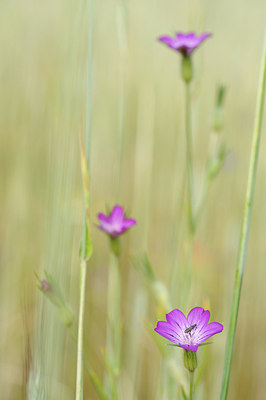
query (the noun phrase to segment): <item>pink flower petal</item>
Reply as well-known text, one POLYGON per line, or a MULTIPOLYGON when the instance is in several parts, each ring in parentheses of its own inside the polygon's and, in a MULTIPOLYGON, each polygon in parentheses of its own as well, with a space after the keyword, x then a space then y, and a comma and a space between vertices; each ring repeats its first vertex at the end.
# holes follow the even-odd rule
POLYGON ((124 217, 124 212, 123 207, 119 206, 120 205, 115 205, 113 208, 113 209, 110 216, 113 222, 117 222, 118 223, 123 221, 124 217))
POLYGON ((209 321, 210 317, 210 313, 207 309, 206 311, 201 307, 194 307, 189 313, 187 319, 190 325, 196 324, 197 326, 197 331, 201 330, 202 328, 206 326, 209 321))
POLYGON ((123 228, 128 229, 136 224, 136 220, 132 219, 125 219, 123 222, 123 228))
POLYGON ((223 325, 217 322, 213 322, 209 324, 203 329, 202 330, 198 337, 198 339, 201 343, 202 342, 208 339, 212 336, 223 331, 223 325))
POLYGON ((110 221, 110 217, 109 217, 102 213, 99 213, 98 215, 98 219, 101 221, 103 221, 107 223, 111 222, 110 221))
POLYGON ((178 309, 174 309, 174 310, 167 314, 166 315, 167 322, 173 326, 177 331, 181 331, 183 335, 185 329, 187 328, 187 323, 188 325, 187 319, 183 313, 179 310, 178 309))
POLYGON ((159 321, 157 324, 156 328, 154 330, 162 336, 174 343, 179 343, 180 339, 181 339, 180 337, 172 325, 165 321, 159 321))

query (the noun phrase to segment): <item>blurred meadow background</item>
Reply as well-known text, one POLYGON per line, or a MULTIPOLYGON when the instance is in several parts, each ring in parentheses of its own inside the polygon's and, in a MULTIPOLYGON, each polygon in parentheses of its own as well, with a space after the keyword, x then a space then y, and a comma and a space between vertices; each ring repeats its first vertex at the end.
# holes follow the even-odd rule
MULTIPOLYGON (((219 398, 227 330, 229 321, 240 227, 245 193, 266 13, 266 3, 262 0, 211 1, 205 0, 132 1, 128 0, 93 1, 93 15, 86 0, 1 1, 0 5, 1 36, 0 41, 1 110, 0 127, 1 140, 0 251, 0 396, 2 400, 31 399, 74 399, 76 368, 76 347, 54 308, 37 288, 36 273, 41 279, 46 269, 57 280, 74 314, 78 314, 79 254, 83 209, 83 193, 80 166, 79 133, 85 137, 88 100, 88 74, 92 75, 91 106, 91 229, 94 252, 89 262, 86 289, 85 340, 86 358, 99 377, 103 378, 106 325, 106 296, 109 259, 108 240, 97 228, 97 213, 118 203, 123 205, 139 223, 122 238, 122 322, 123 336, 122 399, 172 399, 163 389, 173 367, 172 361, 182 369, 182 350, 167 345, 165 340, 152 331, 157 321, 173 308, 181 308, 186 313, 196 305, 211 309, 211 320, 224 323, 224 332, 214 338, 215 344, 200 349, 201 379, 195 398, 205 400, 219 398), (194 177, 196 199, 200 198, 212 131, 212 122, 217 89, 222 83, 226 88, 221 135, 228 151, 224 166, 210 187, 196 234, 191 266, 193 279, 192 290, 186 304, 180 303, 178 290, 182 290, 182 282, 173 287, 173 271, 182 268, 187 245, 186 220, 182 208, 185 162, 184 105, 184 86, 180 76, 180 57, 156 40, 162 34, 171 35, 177 31, 210 31, 214 35, 193 54, 195 78, 192 84, 194 177), (144 252, 148 256, 156 277, 155 284, 147 282, 141 266, 144 252), (166 288, 171 290, 171 309, 164 296, 166 288), (161 355, 165 351, 172 353, 170 362, 161 355), (92 56, 90 60, 89 45, 92 34, 92 56), (158 286, 161 298, 155 296, 158 286)), ((266 306, 265 297, 266 157, 266 137, 262 134, 262 139, 249 244, 229 393, 229 399, 265 399, 266 306)), ((85 372, 84 398, 91 400, 99 398, 85 372)))

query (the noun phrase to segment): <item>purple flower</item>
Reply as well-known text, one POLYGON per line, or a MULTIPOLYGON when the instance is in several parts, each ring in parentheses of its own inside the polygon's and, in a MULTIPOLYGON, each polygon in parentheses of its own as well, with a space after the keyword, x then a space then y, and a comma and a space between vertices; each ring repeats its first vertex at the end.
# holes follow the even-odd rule
POLYGON ((189 313, 187 317, 179 310, 175 309, 166 315, 166 321, 158 321, 155 331, 178 346, 190 351, 196 352, 200 344, 216 334, 222 332, 223 328, 223 325, 217 322, 208 323, 210 316, 210 312, 200 307, 194 307, 189 313))
POLYGON ((174 38, 173 38, 169 36, 162 36, 158 38, 161 41, 165 43, 171 48, 178 51, 179 52, 184 56, 190 56, 195 49, 207 38, 211 36, 211 34, 209 33, 202 33, 202 34, 198 36, 193 32, 186 33, 178 32, 174 38))
POLYGON ((97 214, 100 221, 98 228, 104 231, 111 236, 115 238, 122 234, 127 230, 136 224, 136 220, 132 219, 125 218, 125 213, 123 207, 118 205, 115 205, 110 215, 106 216, 105 214, 101 213, 97 214))

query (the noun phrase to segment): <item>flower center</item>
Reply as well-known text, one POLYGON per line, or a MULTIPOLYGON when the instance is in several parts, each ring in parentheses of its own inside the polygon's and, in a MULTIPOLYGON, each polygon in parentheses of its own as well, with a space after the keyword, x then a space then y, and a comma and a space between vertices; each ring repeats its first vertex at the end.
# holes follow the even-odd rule
POLYGON ((197 324, 194 324, 190 326, 184 330, 185 336, 187 344, 192 344, 193 342, 193 337, 195 332, 197 328, 197 324))

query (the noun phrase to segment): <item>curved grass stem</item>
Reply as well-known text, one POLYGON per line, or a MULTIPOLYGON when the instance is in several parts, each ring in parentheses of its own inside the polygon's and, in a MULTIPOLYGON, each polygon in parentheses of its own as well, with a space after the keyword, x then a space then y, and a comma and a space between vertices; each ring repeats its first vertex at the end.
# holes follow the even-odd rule
POLYGON ((254 128, 250 162, 247 187, 242 222, 239 245, 234 290, 230 322, 227 339, 227 344, 225 356, 221 394, 220 399, 225 400, 227 399, 229 384, 232 361, 234 346, 237 322, 240 299, 242 283, 245 265, 249 232, 252 207, 258 159, 262 123, 264 99, 265 98, 266 64, 266 36, 265 41, 262 59, 261 74, 258 91, 258 96, 254 128))

